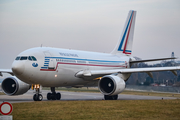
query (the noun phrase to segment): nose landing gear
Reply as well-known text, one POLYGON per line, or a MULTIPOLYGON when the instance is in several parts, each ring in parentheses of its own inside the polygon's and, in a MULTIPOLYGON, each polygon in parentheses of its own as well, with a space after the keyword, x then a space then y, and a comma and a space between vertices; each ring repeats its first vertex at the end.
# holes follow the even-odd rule
POLYGON ((42 101, 43 97, 41 94, 34 94, 33 99, 35 101, 42 101))
POLYGON ((40 91, 40 85, 38 84, 34 84, 36 85, 32 85, 32 89, 34 90, 35 88, 35 93, 37 94, 34 94, 33 99, 35 101, 42 101, 43 99, 43 97, 40 93, 39 95, 40 91))
POLYGON ((60 100, 61 99, 61 95, 58 91, 58 93, 55 92, 55 87, 51 87, 51 92, 53 93, 48 93, 47 95, 47 99, 50 100, 60 100))

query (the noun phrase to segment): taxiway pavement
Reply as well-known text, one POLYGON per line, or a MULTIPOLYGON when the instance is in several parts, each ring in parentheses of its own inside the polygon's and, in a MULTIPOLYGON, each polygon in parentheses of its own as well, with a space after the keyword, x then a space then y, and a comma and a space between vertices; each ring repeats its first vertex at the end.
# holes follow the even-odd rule
MULTIPOLYGON (((61 100, 64 101, 72 101, 76 100, 74 101, 85 100, 104 100, 104 96, 100 93, 96 93, 82 92, 75 92, 61 91, 57 91, 55 92, 60 92, 61 94, 61 100)), ((4 95, 0 95, 0 103, 2 103, 4 101, 12 103, 30 102, 33 102, 33 95, 35 94, 34 91, 31 90, 29 91, 23 95, 13 96, 4 95)), ((153 100, 170 99, 178 99, 175 97, 167 97, 151 96, 134 95, 119 94, 118 99, 119 100, 153 100)), ((47 97, 46 96, 49 91, 50 93, 50 90, 42 90, 42 93, 41 93, 43 96, 43 101, 47 101, 47 97)))

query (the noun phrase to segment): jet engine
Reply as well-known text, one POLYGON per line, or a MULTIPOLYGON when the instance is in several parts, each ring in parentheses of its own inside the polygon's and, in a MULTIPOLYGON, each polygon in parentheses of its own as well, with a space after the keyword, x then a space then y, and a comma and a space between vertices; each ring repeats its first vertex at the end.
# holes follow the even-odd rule
POLYGON ((116 95, 122 92, 125 88, 125 83, 123 79, 117 76, 113 75, 107 75, 103 77, 102 77, 98 84, 99 89, 102 94, 110 96, 116 95))
POLYGON ((12 77, 8 77, 4 79, 1 85, 1 87, 5 94, 10 95, 20 95, 26 93, 31 87, 31 85, 23 82, 16 77, 14 76, 10 76, 12 77))

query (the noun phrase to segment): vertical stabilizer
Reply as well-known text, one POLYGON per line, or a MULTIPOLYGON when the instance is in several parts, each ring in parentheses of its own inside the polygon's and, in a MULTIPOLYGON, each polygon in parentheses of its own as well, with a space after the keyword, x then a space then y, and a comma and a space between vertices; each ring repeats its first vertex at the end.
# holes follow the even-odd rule
POLYGON ((116 54, 123 53, 121 54, 131 55, 132 49, 133 40, 134 30, 135 25, 136 11, 130 10, 128 14, 128 16, 126 20, 125 25, 123 29, 122 33, 118 42, 116 46, 112 52, 110 53, 112 54, 116 54))

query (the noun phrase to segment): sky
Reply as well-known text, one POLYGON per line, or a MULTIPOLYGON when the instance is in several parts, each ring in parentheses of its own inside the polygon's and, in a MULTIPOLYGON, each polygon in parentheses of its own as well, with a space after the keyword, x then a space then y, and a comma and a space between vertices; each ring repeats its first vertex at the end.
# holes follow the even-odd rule
POLYGON ((180 57, 180 0, 1 0, 0 3, 0 69, 7 69, 11 68, 12 62, 20 52, 30 48, 44 46, 89 51, 109 53, 113 50, 120 36, 129 10, 137 10, 134 36, 132 56, 136 56, 144 59, 153 58, 170 57, 172 52, 174 52, 176 57, 180 57))

